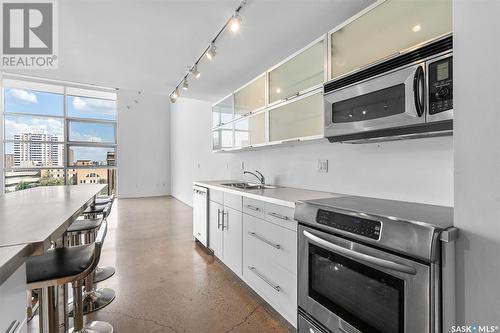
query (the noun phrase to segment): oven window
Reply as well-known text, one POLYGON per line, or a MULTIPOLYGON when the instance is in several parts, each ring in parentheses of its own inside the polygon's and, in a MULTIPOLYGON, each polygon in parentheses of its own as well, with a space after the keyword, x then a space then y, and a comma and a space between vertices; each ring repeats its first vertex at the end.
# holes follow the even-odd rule
POLYGON ((325 250, 309 243, 309 296, 353 326, 363 332, 378 333, 404 333, 404 281, 392 276, 347 258, 325 250))
POLYGON ((396 115, 405 112, 405 86, 403 83, 398 85, 373 92, 338 102, 332 104, 332 123, 346 123, 371 120, 396 115))

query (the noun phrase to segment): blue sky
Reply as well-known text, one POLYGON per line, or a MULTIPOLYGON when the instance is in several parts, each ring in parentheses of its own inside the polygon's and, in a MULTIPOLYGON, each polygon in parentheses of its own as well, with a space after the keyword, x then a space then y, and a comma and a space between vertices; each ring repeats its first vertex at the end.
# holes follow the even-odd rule
MULTIPOLYGON (((43 117, 44 116, 64 116, 64 96, 60 94, 50 93, 14 88, 6 88, 4 93, 5 113, 5 139, 13 139, 13 135, 25 133, 46 133, 58 137, 58 141, 63 141, 64 129, 63 119, 43 117), (8 115, 8 113, 24 113, 29 115, 8 115)), ((90 118, 104 120, 116 120, 116 101, 76 96, 68 96, 68 116, 78 118, 90 118)), ((70 140, 78 141, 114 143, 115 129, 112 124, 104 124, 72 121, 69 126, 70 132, 70 140)), ((100 160, 103 156, 102 152, 88 149, 85 153, 85 158, 100 160)), ((6 145, 6 153, 12 153, 12 145, 6 145)))

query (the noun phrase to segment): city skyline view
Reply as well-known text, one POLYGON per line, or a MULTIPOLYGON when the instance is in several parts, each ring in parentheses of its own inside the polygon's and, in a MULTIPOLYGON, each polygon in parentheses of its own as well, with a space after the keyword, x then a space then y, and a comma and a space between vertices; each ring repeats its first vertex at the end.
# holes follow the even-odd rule
MULTIPOLYGON (((4 88, 5 131, 4 136, 6 140, 11 140, 15 141, 28 136, 37 135, 51 138, 51 142, 64 142, 64 95, 60 94, 15 88, 4 88), (14 113, 23 113, 20 116, 14 113)), ((116 101, 112 100, 75 96, 67 96, 67 116, 75 119, 68 119, 68 140, 74 142, 105 143, 115 144, 115 135, 116 105, 116 101), (109 121, 104 123, 83 121, 78 121, 78 118, 109 121)), ((71 146, 72 155, 75 159, 68 163, 73 163, 77 160, 90 160, 102 165, 106 163, 106 156, 109 151, 115 152, 113 148, 103 147, 71 146)), ((14 143, 5 142, 5 154, 14 154, 14 143)))

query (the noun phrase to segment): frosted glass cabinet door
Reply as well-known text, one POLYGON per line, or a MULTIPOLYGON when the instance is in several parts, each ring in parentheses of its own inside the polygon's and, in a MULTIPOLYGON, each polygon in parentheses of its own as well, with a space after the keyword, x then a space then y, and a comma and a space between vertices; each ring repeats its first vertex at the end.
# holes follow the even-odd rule
POLYGON ((234 95, 230 95, 212 107, 212 128, 214 128, 227 123, 234 119, 234 95))
POLYGON ((212 146, 213 150, 219 150, 224 149, 233 148, 233 122, 220 127, 212 131, 212 146))
POLYGON ((268 75, 269 79, 269 104, 280 100, 283 100, 324 82, 325 50, 325 41, 321 40, 281 65, 271 70, 268 75))
POLYGON ((257 144, 264 143, 266 139, 265 134, 265 112, 263 112, 252 116, 243 118, 239 121, 235 122, 235 147, 246 147, 257 144))
POLYGON ((322 91, 308 96, 304 97, 287 104, 275 108, 269 111, 270 123, 270 141, 278 141, 318 135, 323 135, 323 129, 324 125, 323 112, 324 104, 322 91))
POLYGON ((258 78, 244 87, 240 89, 234 93, 234 101, 235 117, 238 118, 242 116, 251 112, 254 112, 264 107, 265 107, 265 74, 264 74, 258 78))
POLYGON ((331 79, 394 54, 400 51, 442 35, 452 31, 452 0, 425 0, 413 1, 387 0, 339 30, 331 34, 331 79))

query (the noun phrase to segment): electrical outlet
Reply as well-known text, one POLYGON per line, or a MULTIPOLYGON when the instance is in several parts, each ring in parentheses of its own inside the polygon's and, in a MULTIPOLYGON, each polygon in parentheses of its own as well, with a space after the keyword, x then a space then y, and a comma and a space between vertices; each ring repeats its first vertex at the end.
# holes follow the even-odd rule
POLYGON ((323 173, 327 173, 328 171, 328 160, 324 160, 320 159, 318 161, 318 172, 323 173))

